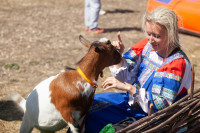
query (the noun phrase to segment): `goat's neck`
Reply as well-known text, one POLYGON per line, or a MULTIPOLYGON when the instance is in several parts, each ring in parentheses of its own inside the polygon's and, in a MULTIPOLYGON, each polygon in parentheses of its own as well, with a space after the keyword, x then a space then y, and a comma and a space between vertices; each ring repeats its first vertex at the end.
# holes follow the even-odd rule
POLYGON ((92 81, 95 81, 93 80, 97 81, 99 76, 99 75, 105 67, 101 67, 103 66, 99 64, 91 61, 92 62, 86 61, 88 62, 81 63, 80 62, 79 67, 87 77, 88 78, 92 81))

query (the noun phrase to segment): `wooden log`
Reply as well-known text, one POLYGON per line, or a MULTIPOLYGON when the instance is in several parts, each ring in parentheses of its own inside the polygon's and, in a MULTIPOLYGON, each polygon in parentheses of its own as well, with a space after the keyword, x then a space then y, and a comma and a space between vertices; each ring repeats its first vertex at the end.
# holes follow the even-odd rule
POLYGON ((190 90, 191 88, 191 93, 190 94, 191 100, 193 97, 194 89, 194 85, 195 77, 194 64, 192 70, 192 77, 191 86, 190 90))
POLYGON ((153 112, 153 104, 151 103, 149 107, 148 117, 149 115, 150 117, 153 112))
POLYGON ((192 106, 196 103, 198 102, 196 101, 193 102, 189 105, 188 105, 175 114, 167 120, 164 122, 160 124, 155 127, 150 129, 150 130, 145 131, 144 133, 150 133, 154 132, 158 129, 170 122, 173 122, 174 119, 182 113, 184 113, 182 112, 186 110, 191 106, 192 106))
POLYGON ((162 117, 166 116, 166 114, 161 114, 160 116, 156 117, 155 117, 149 121, 147 121, 141 124, 134 128, 130 129, 130 132, 140 132, 146 128, 148 128, 148 126, 154 127, 153 126, 153 125, 161 122, 161 121, 165 121, 167 119, 162 117))
MULTIPOLYGON (((188 114, 183 114, 184 112, 189 110, 188 107, 190 107, 196 103, 198 102, 200 94, 200 88, 199 88, 194 91, 194 94, 192 99, 191 99, 191 95, 189 94, 181 99, 170 106, 151 115, 147 117, 145 117, 133 123, 125 128, 118 131, 117 133, 123 133, 129 131, 130 129, 132 130, 137 127, 138 127, 138 130, 140 126, 143 126, 143 122, 144 123, 148 121, 153 120, 154 122, 158 120, 160 116, 160 119, 164 117, 165 116, 167 115, 165 114, 174 114, 175 116, 176 112, 173 112, 179 110, 183 107, 182 112, 178 112, 181 114, 186 115, 188 114)), ((148 123, 148 125, 152 124, 153 123, 148 123)), ((171 115, 167 116, 170 117, 170 116, 171 115)))
POLYGON ((188 114, 190 116, 194 111, 195 110, 199 107, 200 107, 200 100, 190 111, 188 114))

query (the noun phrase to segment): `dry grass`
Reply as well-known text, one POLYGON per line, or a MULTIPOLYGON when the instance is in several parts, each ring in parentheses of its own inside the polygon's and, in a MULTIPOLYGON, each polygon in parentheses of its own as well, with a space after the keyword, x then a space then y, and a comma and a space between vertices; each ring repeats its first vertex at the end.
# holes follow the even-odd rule
MULTIPOLYGON (((102 37, 108 37, 111 41, 117 39, 116 35, 118 31, 121 31, 122 39, 127 48, 140 40, 144 37, 140 29, 142 15, 145 11, 147 0, 102 0, 102 8, 107 11, 107 15, 100 16, 99 23, 99 27, 105 28, 105 34, 89 34, 84 31, 84 0, 0 0, 0 77, 0 98, 3 98, 13 92, 17 92, 24 97, 28 95, 35 85, 39 83, 42 80, 52 75, 56 74, 65 66, 77 68, 76 64, 83 56, 87 50, 79 41, 78 37, 80 34, 92 41, 100 39, 102 37)), ((200 38, 181 34, 180 39, 184 46, 184 49, 188 55, 192 63, 196 65, 196 76, 195 85, 198 86, 200 82, 200 75, 198 71, 199 67, 199 50, 200 38)), ((14 133, 19 131, 21 121, 6 121, 1 118, 0 125, 1 132, 14 133)), ((104 78, 99 80, 99 88, 97 89, 97 93, 102 92, 101 84, 105 79, 106 77, 111 76, 107 68, 104 72, 104 78)), ((117 90, 109 90, 113 92, 117 90)), ((34 132, 38 132, 35 129, 34 132)), ((65 132, 64 130, 59 132, 65 132)))

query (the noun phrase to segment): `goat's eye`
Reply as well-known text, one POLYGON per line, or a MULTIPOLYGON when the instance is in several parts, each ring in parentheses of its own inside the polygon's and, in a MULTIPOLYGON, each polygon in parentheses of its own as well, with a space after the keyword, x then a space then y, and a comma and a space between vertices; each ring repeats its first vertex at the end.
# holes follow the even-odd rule
POLYGON ((107 45, 111 45, 111 41, 109 39, 107 42, 107 45))

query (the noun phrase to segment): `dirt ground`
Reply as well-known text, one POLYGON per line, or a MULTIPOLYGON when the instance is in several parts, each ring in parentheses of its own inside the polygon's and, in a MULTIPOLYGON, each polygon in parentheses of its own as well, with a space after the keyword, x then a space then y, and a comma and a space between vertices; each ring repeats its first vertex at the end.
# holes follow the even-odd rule
MULTIPOLYGON (((14 92, 16 92, 26 98, 33 88, 41 81, 52 75, 56 74, 66 66, 77 68, 76 63, 83 57, 87 50, 79 41, 78 36, 82 35, 89 40, 93 41, 98 40, 103 37, 106 37, 112 41, 117 39, 117 32, 121 30, 121 36, 123 41, 126 46, 126 49, 135 43, 144 38, 143 32, 141 30, 141 20, 146 8, 147 0, 102 0, 102 7, 107 13, 99 17, 99 27, 106 29, 104 34, 92 34, 84 31, 84 0, 4 0, 0 0, 0 79, 0 99, 1 99, 14 92)), ((200 75, 199 71, 200 66, 199 61, 200 55, 200 38, 193 36, 184 34, 180 34, 180 39, 183 50, 187 53, 191 63, 195 65, 195 88, 198 88, 200 81, 200 75)), ((0 132, 5 133, 14 133, 19 132, 21 121, 21 116, 15 109, 11 108, 4 102, 0 100, 0 132)), ((99 79, 99 86, 96 93, 103 92, 101 84, 110 74, 107 68, 104 71, 104 77, 99 79)), ((66 128, 58 132, 66 132, 66 128)), ((40 132, 38 130, 34 129, 34 133, 40 132)), ((117 91, 113 89, 108 91, 117 91)))

